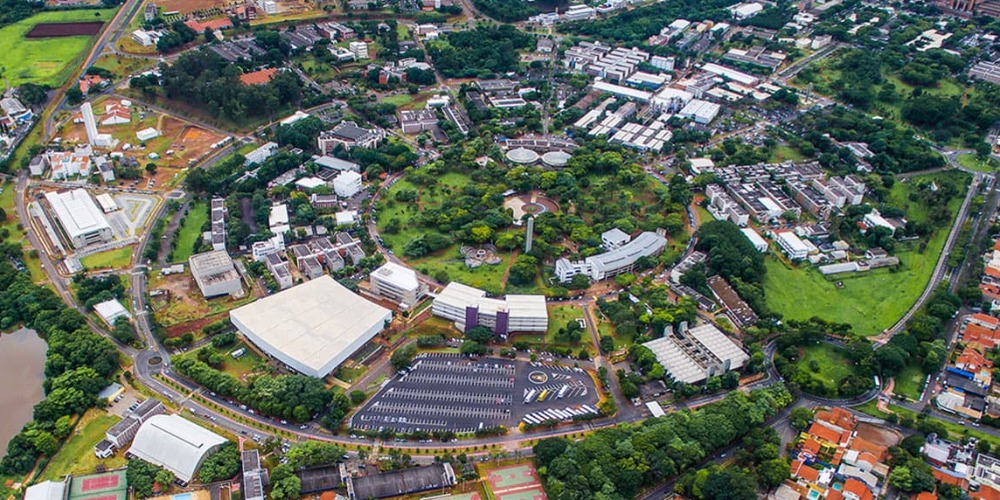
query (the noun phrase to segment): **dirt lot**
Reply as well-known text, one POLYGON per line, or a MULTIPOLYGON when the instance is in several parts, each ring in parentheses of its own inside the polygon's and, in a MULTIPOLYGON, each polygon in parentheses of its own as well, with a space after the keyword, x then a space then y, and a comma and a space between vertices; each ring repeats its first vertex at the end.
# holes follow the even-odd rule
POLYGON ((154 276, 150 282, 150 291, 166 291, 160 295, 151 295, 151 302, 157 322, 165 327, 169 337, 178 336, 190 331, 200 336, 201 328, 220 319, 226 318, 229 310, 254 301, 255 297, 251 294, 241 299, 234 299, 227 297, 219 297, 208 300, 204 299, 193 278, 187 272, 164 277, 154 276))
POLYGON ((99 33, 104 23, 100 21, 95 22, 81 22, 59 23, 41 23, 34 26, 25 36, 25 38, 43 38, 73 36, 91 36, 99 33))
POLYGON ((894 446, 902 440, 900 433, 894 430, 880 427, 865 423, 860 423, 857 428, 857 435, 865 440, 878 445, 882 445, 888 447, 894 446))

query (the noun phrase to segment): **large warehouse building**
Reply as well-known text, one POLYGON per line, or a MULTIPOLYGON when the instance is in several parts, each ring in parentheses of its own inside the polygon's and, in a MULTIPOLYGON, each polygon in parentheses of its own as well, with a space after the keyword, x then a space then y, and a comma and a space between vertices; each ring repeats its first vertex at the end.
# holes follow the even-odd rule
POLYGON ((341 285, 328 275, 325 275, 229 312, 231 321, 250 341, 266 352, 300 373, 316 377, 325 377, 357 350, 383 330, 392 317, 391 311, 362 298, 341 285))
POLYGON ((545 299, 543 295, 507 295, 505 299, 488 298, 485 291, 452 281, 434 300, 432 310, 434 315, 453 321, 460 330, 465 331, 478 326, 484 326, 501 335, 505 335, 511 332, 545 332, 548 327, 548 317, 545 299))
POLYGON ((128 454, 169 470, 181 481, 185 483, 190 482, 206 457, 226 443, 226 439, 176 414, 153 416, 143 423, 135 437, 132 446, 128 449, 128 454))
POLYGON ((79 188, 70 191, 58 193, 50 192, 45 194, 46 199, 53 210, 68 239, 75 248, 81 248, 90 244, 104 243, 113 240, 112 230, 103 213, 86 190, 79 188))
POLYGON ((739 370, 749 359, 749 355, 712 324, 704 324, 687 330, 687 322, 682 322, 676 334, 668 325, 664 337, 642 344, 652 351, 667 373, 676 381, 692 384, 702 382, 714 376, 720 376, 731 370, 739 370))

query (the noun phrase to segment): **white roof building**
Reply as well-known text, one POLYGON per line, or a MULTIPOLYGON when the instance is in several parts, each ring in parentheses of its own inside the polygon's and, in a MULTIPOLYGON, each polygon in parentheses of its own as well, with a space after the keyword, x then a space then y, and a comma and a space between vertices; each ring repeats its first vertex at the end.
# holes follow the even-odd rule
POLYGON ((150 127, 136 132, 137 140, 143 141, 147 141, 157 137, 160 135, 160 132, 155 129, 150 127))
POLYGON ((273 205, 269 214, 269 227, 272 233, 278 234, 290 231, 288 210, 285 204, 273 205))
POLYGON ((805 259, 809 253, 809 247, 796 235, 790 231, 784 231, 776 234, 775 240, 790 259, 795 260, 805 259))
POLYGON ((334 192, 339 196, 343 198, 350 198, 362 190, 362 175, 352 170, 345 170, 334 179, 334 192))
POLYGON ((141 459, 169 470, 180 480, 186 483, 190 482, 206 457, 227 442, 226 439, 176 414, 171 415, 155 415, 142 424, 128 452, 141 459))
POLYGON ((305 177, 300 179, 295 182, 296 187, 307 190, 315 189, 322 186, 326 185, 325 181, 317 177, 305 177))
POLYGON ((712 102, 695 99, 687 103, 684 107, 678 114, 679 116, 692 119, 699 124, 709 124, 717 116, 721 109, 720 105, 712 102))
POLYGON ((104 213, 110 213, 115 211, 119 208, 109 193, 102 193, 97 196, 96 199, 104 213))
POLYGON ((459 329, 466 331, 477 326, 484 326, 501 335, 516 332, 546 331, 548 327, 548 315, 544 295, 507 295, 505 299, 488 298, 485 291, 452 281, 435 298, 432 309, 433 314, 455 322, 459 329))
POLYGON ((392 262, 388 262, 370 274, 371 292, 399 303, 403 310, 413 306, 428 292, 426 286, 419 281, 414 270, 392 262))
POLYGON ((277 154, 279 148, 277 143, 273 142, 269 142, 261 146, 246 154, 245 159, 245 163, 247 166, 251 166, 259 164, 271 157, 277 154))
POLYGON ((344 171, 348 170, 356 172, 360 172, 360 166, 356 163, 344 160, 331 156, 327 156, 313 156, 312 159, 315 163, 321 167, 340 171, 344 171))
POLYGON ((664 336, 643 344, 652 351, 666 371, 674 380, 691 384, 702 382, 713 376, 720 376, 731 370, 738 370, 749 359, 749 355, 712 324, 705 324, 686 330, 686 324, 682 322, 679 333, 675 334, 669 326, 664 336))
POLYGON ((754 246, 759 252, 763 253, 767 251, 768 245, 766 241, 753 229, 748 227, 745 227, 740 230, 754 246))
POLYGON ((110 299, 110 300, 98 303, 94 305, 95 312, 109 325, 114 325, 115 321, 120 317, 130 318, 132 316, 117 299, 110 299))
POLYGON ((384 328, 393 315, 390 311, 351 292, 328 275, 325 275, 229 312, 231 321, 247 338, 264 351, 301 373, 316 377, 326 376, 384 328))
POLYGON ((66 482, 56 482, 49 480, 28 487, 25 492, 24 500, 63 500, 66 495, 66 482))
POLYGON ((45 194, 45 198, 52 207, 60 224, 75 248, 80 248, 90 244, 108 242, 113 239, 112 230, 104 215, 86 190, 79 188, 66 192, 58 193, 50 192, 45 194))

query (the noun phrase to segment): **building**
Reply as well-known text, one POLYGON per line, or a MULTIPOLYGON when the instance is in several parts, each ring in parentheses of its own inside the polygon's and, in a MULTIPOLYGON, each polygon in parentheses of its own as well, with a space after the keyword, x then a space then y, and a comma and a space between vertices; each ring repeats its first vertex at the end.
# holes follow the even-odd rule
POLYGON ((378 295, 389 299, 399 304, 402 309, 406 310, 418 303, 421 298, 427 294, 427 286, 420 282, 415 271, 392 262, 388 262, 370 274, 371 291, 378 295))
POLYGON ((677 116, 691 119, 696 123, 706 125, 710 123, 717 116, 721 109, 720 105, 710 102, 697 99, 693 99, 684 106, 677 116))
POLYGON ((189 258, 189 264, 192 275, 199 287, 205 298, 210 298, 225 295, 236 297, 243 294, 241 279, 239 274, 236 270, 232 260, 228 253, 223 250, 215 250, 194 255, 189 258))
POLYGON ((226 439, 176 414, 170 415, 155 415, 143 423, 135 437, 133 444, 128 450, 128 454, 164 468, 173 473, 178 480, 187 483, 192 480, 205 458, 226 443, 226 439))
POLYGON ((118 318, 123 317, 127 319, 131 318, 130 314, 120 302, 116 299, 110 299, 106 301, 98 303, 93 306, 95 311, 101 319, 110 326, 114 326, 115 322, 118 318))
POLYGON ((348 170, 340 173, 334 180, 333 185, 334 192, 341 198, 348 198, 352 197, 358 193, 363 189, 361 174, 348 170))
POLYGON ((881 216, 880 212, 874 209, 863 217, 862 222, 865 227, 862 228, 862 234, 872 227, 880 227, 888 229, 894 237, 896 230, 905 226, 905 220, 900 221, 887 219, 881 216))
POLYGON ((367 43, 360 41, 353 41, 349 43, 348 50, 354 55, 357 60, 369 59, 369 55, 367 43))
POLYGON ((585 4, 576 4, 571 6, 563 13, 563 20, 568 21, 574 21, 594 18, 596 15, 596 9, 585 4))
POLYGON ((105 434, 105 439, 101 441, 108 443, 99 449, 95 448, 95 453, 110 448, 113 450, 122 449, 135 437, 142 423, 148 420, 155 415, 161 415, 165 413, 165 407, 161 402, 153 398, 149 398, 141 403, 132 411, 125 415, 123 419, 109 428, 105 434))
POLYGON ((395 497, 433 490, 441 491, 446 490, 457 483, 457 478, 450 464, 446 463, 437 463, 432 465, 370 474, 360 477, 348 477, 346 482, 349 499, 375 499, 395 497))
POLYGON ((270 231, 275 234, 282 234, 290 231, 289 218, 287 207, 285 204, 279 204, 271 207, 269 214, 268 221, 270 231))
POLYGON ((96 122, 93 112, 92 106, 90 102, 85 102, 81 107, 81 112, 89 144, 95 147, 111 147, 113 140, 110 134, 99 134, 97 129, 96 122))
POLYGON ((210 231, 208 235, 208 240, 211 243, 213 250, 225 250, 227 235, 225 219, 228 213, 228 210, 225 205, 225 199, 221 198, 214 198, 211 200, 210 213, 210 218, 211 222, 210 231))
POLYGON ((667 243, 666 238, 656 233, 646 231, 642 233, 631 241, 609 252, 588 257, 584 261, 572 262, 565 258, 557 259, 555 266, 555 273, 560 282, 567 283, 571 281, 573 276, 580 274, 586 275, 591 281, 598 281, 614 277, 620 274, 631 272, 640 259, 660 255, 667 243))
POLYGON ((113 235, 110 225, 87 191, 81 188, 59 193, 51 192, 45 194, 45 198, 53 210, 66 236, 73 246, 78 249, 93 244, 106 243, 112 241, 113 235))
POLYGON ((267 159, 277 154, 279 148, 277 143, 273 142, 268 142, 245 155, 245 162, 248 167, 262 163, 267 159))
POLYGON ((409 134, 416 134, 422 131, 431 130, 437 127, 438 121, 437 115, 433 110, 427 109, 420 109, 416 110, 403 110, 399 112, 399 116, 402 132, 409 134))
POLYGON ((324 377, 333 371, 351 355, 385 328, 392 317, 391 311, 364 299, 345 288, 327 274, 318 278, 230 311, 230 320, 244 336, 261 349, 300 373, 316 377, 324 377))
POLYGON ((379 128, 367 129, 360 127, 353 121, 344 121, 337 125, 334 129, 322 132, 317 139, 319 149, 324 155, 328 155, 337 145, 341 145, 346 149, 350 149, 354 147, 370 148, 375 148, 385 137, 385 132, 379 128))
POLYGON ((747 353, 712 324, 706 324, 688 329, 686 322, 682 322, 676 334, 671 326, 667 327, 663 337, 642 344, 652 351, 665 370, 675 381, 692 384, 702 382, 712 377, 724 375, 728 371, 740 369, 749 358, 747 353))
POLYGON ((289 266, 287 261, 283 258, 283 254, 279 253, 271 253, 266 255, 264 259, 265 265, 274 278, 279 290, 284 290, 293 286, 293 280, 289 266))
POLYGON ((341 231, 335 235, 338 249, 344 250, 345 256, 350 258, 352 265, 357 266, 366 256, 364 251, 361 247, 360 240, 356 239, 348 233, 341 231))
POLYGON ((91 154, 90 145, 73 151, 53 152, 46 153, 46 162, 51 168, 51 176, 52 180, 67 180, 74 176, 90 176, 91 164, 90 156, 91 154))
POLYGON ((241 452, 241 460, 243 484, 242 494, 243 500, 265 500, 264 490, 269 482, 269 475, 267 469, 261 465, 258 449, 249 449, 241 452))
POLYGON ((987 61, 983 61, 976 64, 968 71, 969 77, 1000 85, 1000 63, 987 61))
POLYGON ((346 171, 348 170, 356 172, 360 172, 360 166, 355 163, 330 156, 313 156, 312 161, 322 168, 325 169, 340 171, 346 171))
POLYGON ((767 242, 752 228, 745 227, 741 228, 741 232, 744 234, 758 252, 766 253, 768 248, 767 242))
POLYGON ((775 241, 790 260, 801 260, 806 258, 809 252, 809 248, 793 231, 783 231, 775 234, 775 241))
POLYGON ((601 238, 603 247, 608 250, 614 250, 628 244, 631 239, 630 235, 617 228, 613 228, 601 234, 601 238))
POLYGON ((489 298, 484 291, 453 281, 435 298, 432 309, 434 315, 454 322, 459 330, 465 331, 483 325, 501 336, 513 332, 545 332, 548 327, 548 318, 545 297, 541 295, 507 295, 505 299, 489 298))
POLYGON ((759 319, 754 311, 738 294, 723 277, 716 275, 708 279, 708 285, 714 295, 725 307, 728 316, 738 327, 745 328, 755 325, 759 319))
POLYGON ((739 20, 743 20, 751 18, 761 12, 764 8, 762 4, 755 2, 749 3, 741 3, 728 8, 734 19, 739 20))
POLYGON ((66 491, 68 483, 66 481, 58 482, 48 480, 28 487, 25 491, 24 500, 64 500, 66 497, 66 491))
POLYGON ((154 2, 151 0, 145 4, 144 9, 144 18, 147 23, 155 20, 158 15, 158 9, 154 2))

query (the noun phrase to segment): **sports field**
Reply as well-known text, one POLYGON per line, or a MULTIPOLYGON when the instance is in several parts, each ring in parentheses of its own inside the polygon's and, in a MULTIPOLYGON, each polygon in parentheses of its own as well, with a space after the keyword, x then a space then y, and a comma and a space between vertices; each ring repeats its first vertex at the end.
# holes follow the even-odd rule
POLYGON ((40 23, 61 23, 83 21, 107 21, 114 15, 115 9, 87 9, 43 12, 0 29, 0 54, 3 54, 4 75, 9 79, 9 84, 15 86, 25 83, 47 84, 53 86, 60 86, 69 75, 75 61, 87 51, 94 37, 89 35, 26 39, 25 35, 40 23))
POLYGON ((522 464, 493 469, 488 472, 487 482, 494 497, 498 500, 548 500, 533 464, 522 464))

